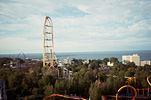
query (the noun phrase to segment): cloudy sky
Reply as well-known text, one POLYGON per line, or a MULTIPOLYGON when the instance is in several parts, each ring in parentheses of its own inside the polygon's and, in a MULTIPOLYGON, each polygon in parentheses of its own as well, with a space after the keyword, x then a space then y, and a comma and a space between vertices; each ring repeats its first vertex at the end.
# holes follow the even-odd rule
POLYGON ((28 53, 43 53, 42 47, 43 39, 43 27, 45 16, 49 16, 52 19, 54 28, 54 44, 55 48, 54 48, 56 52, 68 52, 101 51, 110 51, 133 50, 151 50, 151 1, 149 0, 0 0, 0 54, 7 53, 17 53, 21 52, 28 53))

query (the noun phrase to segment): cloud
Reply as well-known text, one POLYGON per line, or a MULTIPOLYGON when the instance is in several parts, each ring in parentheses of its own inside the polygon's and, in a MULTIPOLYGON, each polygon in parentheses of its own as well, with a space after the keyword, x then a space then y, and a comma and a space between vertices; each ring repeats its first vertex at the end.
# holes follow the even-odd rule
POLYGON ((6 38, 0 39, 0 47, 1 45, 0 49, 1 53, 7 53, 6 51, 10 52, 8 53, 13 53, 12 51, 18 51, 16 52, 15 53, 20 52, 26 52, 24 53, 29 52, 34 53, 35 52, 39 52, 39 50, 42 51, 42 46, 41 48, 42 44, 40 41, 34 40, 30 41, 27 39, 19 37, 21 38, 16 38, 12 37, 14 38, 10 37, 8 37, 6 38))
POLYGON ((34 45, 40 45, 32 48, 41 52, 43 33, 43 26, 46 15, 50 16, 53 22, 55 47, 56 50, 61 52, 62 51, 86 51, 113 50, 117 50, 123 48, 126 50, 135 47, 138 49, 142 49, 143 46, 145 50, 146 49, 151 49, 145 45, 151 44, 151 34, 150 36, 151 28, 151 12, 147 9, 151 9, 151 1, 147 0, 142 1, 142 0, 133 1, 113 0, 91 0, 85 1, 77 0, 75 3, 71 0, 63 1, 65 0, 27 0, 23 1, 19 0, 7 0, 9 1, 2 0, 0 3, 0 34, 1 42, 0 46, 1 46, 0 50, 8 50, 9 46, 8 41, 17 40, 13 43, 17 43, 17 45, 11 45, 13 49, 22 47, 25 51, 33 46, 27 44, 30 42, 34 45), (24 48, 22 44, 26 44, 24 48), (22 42, 16 42, 20 40, 22 42), (126 47, 122 46, 126 44, 126 47))
POLYGON ((89 6, 82 5, 78 5, 77 8, 82 11, 86 13, 89 13, 89 6))

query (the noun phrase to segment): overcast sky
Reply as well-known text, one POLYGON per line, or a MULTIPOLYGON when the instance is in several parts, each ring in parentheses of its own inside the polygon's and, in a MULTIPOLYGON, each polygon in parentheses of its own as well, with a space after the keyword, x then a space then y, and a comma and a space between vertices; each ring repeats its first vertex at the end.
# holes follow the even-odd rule
POLYGON ((64 52, 99 51, 110 51, 133 50, 151 50, 151 0, 0 0, 0 54, 5 53, 9 54, 12 53, 17 53, 21 52, 28 53, 42 53, 43 51, 42 47, 43 39, 43 27, 45 16, 49 16, 53 20, 54 34, 54 48, 55 52, 64 52))

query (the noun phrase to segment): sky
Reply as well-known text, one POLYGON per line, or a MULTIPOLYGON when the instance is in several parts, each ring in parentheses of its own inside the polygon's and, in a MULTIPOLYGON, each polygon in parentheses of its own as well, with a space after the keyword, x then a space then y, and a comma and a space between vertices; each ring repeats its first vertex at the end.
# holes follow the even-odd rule
POLYGON ((151 0, 0 0, 0 54, 10 54, 22 52, 27 53, 43 53, 43 27, 46 15, 52 19, 53 24, 54 42, 54 48, 55 52, 78 52, 101 51, 116 51, 139 50, 151 50, 151 0))

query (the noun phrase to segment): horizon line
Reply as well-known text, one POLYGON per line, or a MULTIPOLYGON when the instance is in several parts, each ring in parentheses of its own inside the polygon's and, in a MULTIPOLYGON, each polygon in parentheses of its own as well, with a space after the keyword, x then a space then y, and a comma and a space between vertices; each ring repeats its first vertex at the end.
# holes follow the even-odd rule
MULTIPOLYGON (((102 51, 65 51, 59 52, 61 51, 57 52, 54 53, 78 53, 91 52, 120 52, 124 51, 122 52, 127 51, 151 51, 151 50, 105 50, 107 51, 104 50, 102 51)), ((33 54, 44 53, 42 52, 38 52, 34 53, 30 52, 22 52, 25 54, 33 54)), ((0 55, 3 55, 8 54, 6 55, 13 54, 19 54, 20 52, 16 53, 0 53, 0 55)))

